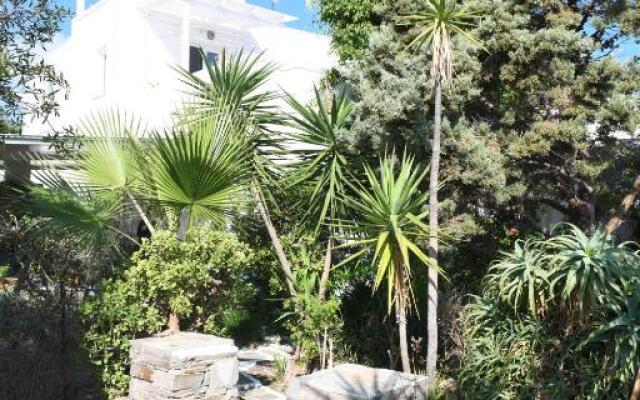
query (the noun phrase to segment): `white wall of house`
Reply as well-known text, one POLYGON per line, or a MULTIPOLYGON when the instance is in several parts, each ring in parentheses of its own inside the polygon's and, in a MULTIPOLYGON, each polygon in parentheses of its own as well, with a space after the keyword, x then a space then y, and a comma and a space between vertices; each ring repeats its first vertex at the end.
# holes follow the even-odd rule
POLYGON ((45 124, 40 121, 26 121, 23 134, 43 134, 51 129, 73 124, 89 113, 115 107, 130 111, 154 126, 167 125, 170 115, 183 100, 178 75, 171 67, 178 65, 189 68, 189 46, 197 46, 218 54, 225 48, 232 52, 244 49, 264 53, 263 59, 278 64, 278 70, 268 84, 271 89, 283 89, 303 99, 310 99, 313 87, 336 62, 330 50, 329 40, 326 36, 289 28, 283 24, 296 18, 248 4, 241 0, 102 0, 83 11, 83 0, 77 0, 78 6, 69 38, 63 45, 47 54, 46 59, 63 72, 71 87, 68 99, 61 99, 60 116, 45 124))

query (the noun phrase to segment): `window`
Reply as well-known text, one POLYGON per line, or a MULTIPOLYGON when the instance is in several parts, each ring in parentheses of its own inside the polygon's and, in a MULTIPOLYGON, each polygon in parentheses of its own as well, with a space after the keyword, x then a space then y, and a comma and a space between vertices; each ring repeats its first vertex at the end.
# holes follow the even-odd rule
MULTIPOLYGON (((202 58, 200 54, 200 48, 195 46, 190 46, 189 59, 189 72, 193 73, 202 70, 204 66, 202 58)), ((209 64, 213 64, 217 63, 218 59, 218 54, 210 51, 206 51, 205 54, 207 60, 209 64)))

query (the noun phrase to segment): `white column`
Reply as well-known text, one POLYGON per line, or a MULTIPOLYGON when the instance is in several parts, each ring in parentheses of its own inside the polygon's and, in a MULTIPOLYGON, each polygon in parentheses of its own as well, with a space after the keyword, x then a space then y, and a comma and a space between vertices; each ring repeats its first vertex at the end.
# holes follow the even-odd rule
POLYGON ((181 60, 181 64, 183 68, 188 69, 189 67, 190 41, 189 30, 190 32, 190 5, 185 2, 182 9, 182 26, 181 45, 182 49, 181 60))

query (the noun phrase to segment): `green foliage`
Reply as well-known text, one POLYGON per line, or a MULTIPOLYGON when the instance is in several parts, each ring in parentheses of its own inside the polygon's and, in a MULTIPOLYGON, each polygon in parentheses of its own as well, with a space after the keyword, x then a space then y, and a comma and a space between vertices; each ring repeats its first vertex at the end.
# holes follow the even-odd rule
POLYGON ((589 236, 571 224, 566 230, 555 230, 556 236, 546 240, 538 238, 516 243, 513 252, 507 253, 493 267, 482 296, 474 297, 463 311, 463 338, 464 344, 460 377, 461 387, 467 399, 519 399, 542 398, 612 399, 625 397, 638 367, 637 349, 639 341, 637 313, 639 260, 626 244, 617 245, 600 230, 589 236), (576 310, 581 311, 575 319, 576 310))
POLYGON ((317 0, 319 8, 319 17, 320 21, 328 25, 332 38, 332 44, 341 60, 346 61, 360 58, 363 54, 367 46, 369 33, 379 24, 379 18, 376 14, 375 7, 383 4, 383 0, 364 0, 355 2, 348 0, 317 0))
POLYGON ((638 275, 637 267, 639 259, 629 249, 627 244, 614 245, 612 238, 605 232, 599 230, 589 237, 575 226, 570 226, 567 234, 559 235, 547 241, 546 245, 553 253, 548 261, 553 265, 553 281, 560 286, 560 295, 563 301, 578 307, 582 311, 591 310, 600 305, 607 304, 611 305, 620 300, 624 295, 625 284, 633 277, 638 275))
POLYGON ((374 290, 378 288, 386 277, 387 283, 389 312, 394 301, 400 296, 405 296, 397 285, 405 285, 397 282, 397 271, 402 268, 409 279, 412 273, 410 254, 430 268, 439 268, 420 248, 418 241, 429 237, 429 230, 423 220, 428 214, 421 209, 427 203, 428 194, 420 188, 427 171, 419 172, 420 168, 414 164, 413 158, 405 155, 399 162, 393 154, 380 160, 379 172, 380 178, 374 169, 365 165, 365 170, 368 186, 351 184, 354 196, 345 197, 341 200, 358 215, 358 222, 340 224, 355 233, 354 240, 344 245, 348 247, 361 247, 358 251, 346 259, 343 264, 371 252, 373 256, 372 262, 377 268, 374 281, 374 290))
POLYGON ((69 15, 69 9, 51 0, 18 0, 0 3, 0 76, 0 137, 6 133, 14 133, 24 114, 36 117, 47 117, 58 112, 58 95, 68 87, 62 75, 42 59, 41 52, 51 43, 69 15))
MULTIPOLYGON (((638 357, 640 350, 640 286, 637 286, 635 292, 627 298, 621 312, 614 312, 613 315, 617 315, 614 319, 600 323, 591 333, 586 341, 587 344, 596 343, 601 343, 606 346, 609 356, 606 360, 607 367, 612 368, 617 378, 624 382, 631 382, 634 378, 640 368, 640 361, 638 357)), ((613 311, 619 311, 617 308, 613 311)))
POLYGON ((286 319, 285 328, 289 331, 294 343, 300 348, 304 363, 310 363, 320 357, 324 339, 334 337, 340 330, 342 323, 338 313, 340 305, 339 299, 335 297, 330 297, 326 299, 319 299, 317 295, 318 278, 320 274, 311 270, 302 268, 294 271, 293 276, 298 291, 297 295, 286 299, 284 303, 285 312, 281 318, 286 319))
POLYGON ((332 94, 330 106, 325 106, 318 87, 314 88, 317 110, 313 107, 303 105, 290 95, 287 95, 287 102, 296 113, 290 116, 295 131, 288 136, 296 143, 299 148, 292 151, 299 159, 294 166, 294 183, 299 184, 303 182, 314 187, 309 200, 310 205, 309 212, 318 216, 316 233, 322 224, 338 217, 339 205, 338 198, 345 195, 346 187, 346 172, 349 167, 349 162, 346 143, 340 139, 340 135, 346 128, 353 109, 353 105, 345 93, 332 94))
POLYGON ((516 242, 513 252, 503 252, 503 258, 496 263, 490 268, 488 278, 489 284, 497 288, 502 299, 513 306, 514 310, 522 306, 529 311, 530 315, 534 317, 545 310, 547 303, 553 296, 550 272, 545 266, 544 259, 544 250, 539 248, 542 243, 539 239, 531 239, 516 242))
POLYGON ((238 241, 234 235, 201 228, 190 231, 184 241, 180 241, 170 232, 160 231, 150 240, 144 240, 140 250, 131 257, 131 266, 122 277, 104 282, 99 296, 84 303, 82 310, 86 331, 84 338, 85 347, 92 362, 100 368, 103 385, 110 395, 122 394, 126 389, 128 380, 127 376, 129 341, 134 338, 148 336, 163 330, 169 311, 178 314, 181 318, 182 328, 223 335, 241 335, 250 319, 250 310, 258 292, 252 280, 254 268, 252 252, 246 245, 238 241))

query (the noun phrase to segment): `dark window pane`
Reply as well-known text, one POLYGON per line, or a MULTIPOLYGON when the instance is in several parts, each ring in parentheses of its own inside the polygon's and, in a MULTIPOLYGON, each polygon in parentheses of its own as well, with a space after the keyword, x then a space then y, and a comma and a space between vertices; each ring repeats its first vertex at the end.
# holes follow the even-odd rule
POLYGON ((218 60, 218 54, 214 52, 207 52, 206 54, 207 60, 211 65, 216 64, 218 60))
POLYGON ((199 48, 194 46, 190 46, 189 61, 189 72, 193 73, 199 71, 203 69, 203 64, 201 56, 199 50, 199 48))

